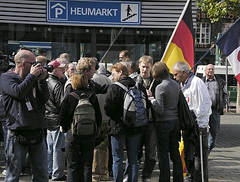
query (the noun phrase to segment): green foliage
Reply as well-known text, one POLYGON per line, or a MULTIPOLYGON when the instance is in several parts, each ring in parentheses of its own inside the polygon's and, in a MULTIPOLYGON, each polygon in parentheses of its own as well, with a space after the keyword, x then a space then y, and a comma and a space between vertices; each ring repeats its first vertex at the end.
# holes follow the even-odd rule
POLYGON ((226 18, 227 15, 230 14, 234 15, 234 17, 239 17, 240 15, 240 0, 197 0, 197 5, 201 11, 206 12, 209 16, 212 23, 218 21, 223 18, 226 18))

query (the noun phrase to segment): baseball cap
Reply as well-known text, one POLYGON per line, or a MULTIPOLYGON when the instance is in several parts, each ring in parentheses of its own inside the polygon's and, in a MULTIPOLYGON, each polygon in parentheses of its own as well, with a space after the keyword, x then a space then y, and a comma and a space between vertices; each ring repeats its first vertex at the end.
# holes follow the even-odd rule
POLYGON ((49 61, 48 65, 52 65, 53 66, 53 70, 59 67, 62 68, 66 67, 65 66, 65 64, 60 64, 60 62, 56 60, 54 60, 50 62, 49 61))

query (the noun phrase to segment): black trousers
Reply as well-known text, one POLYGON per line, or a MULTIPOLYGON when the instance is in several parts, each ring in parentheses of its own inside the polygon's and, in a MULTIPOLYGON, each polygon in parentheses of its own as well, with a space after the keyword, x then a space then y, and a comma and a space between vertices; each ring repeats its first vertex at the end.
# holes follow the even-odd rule
POLYGON ((71 130, 69 130, 66 137, 65 145, 66 149, 67 165, 67 171, 68 169, 67 176, 67 182, 91 182, 92 180, 92 171, 93 155, 95 144, 95 136, 72 136, 71 130))

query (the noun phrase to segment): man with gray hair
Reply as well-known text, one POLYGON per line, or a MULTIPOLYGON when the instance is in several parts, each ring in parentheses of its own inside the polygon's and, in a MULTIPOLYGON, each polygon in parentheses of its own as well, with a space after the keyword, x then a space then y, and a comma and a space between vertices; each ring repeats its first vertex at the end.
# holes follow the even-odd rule
MULTIPOLYGON (((199 134, 202 135, 203 162, 204 174, 204 182, 208 182, 208 143, 207 130, 209 122, 209 117, 212 113, 211 108, 211 102, 209 94, 206 86, 202 80, 194 75, 193 73, 189 71, 189 67, 187 63, 179 61, 179 62, 175 63, 172 69, 173 75, 176 81, 180 82, 181 88, 184 95, 188 104, 190 110, 193 116, 196 120, 198 124, 199 128, 199 134)), ((185 157, 186 165, 188 172, 188 174, 193 181, 201 181, 201 168, 196 164, 200 164, 200 150, 200 145, 199 138, 194 142, 195 146, 192 146, 192 144, 189 140, 189 134, 186 130, 183 133, 185 157), (192 147, 196 149, 190 150, 193 148, 192 147)))

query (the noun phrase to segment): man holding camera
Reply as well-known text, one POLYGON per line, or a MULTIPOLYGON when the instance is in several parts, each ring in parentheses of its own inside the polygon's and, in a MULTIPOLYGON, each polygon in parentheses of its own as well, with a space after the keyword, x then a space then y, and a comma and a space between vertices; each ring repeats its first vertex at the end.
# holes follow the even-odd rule
POLYGON ((61 103, 64 97, 64 85, 60 80, 64 75, 65 64, 62 64, 56 60, 54 60, 49 63, 48 62, 48 66, 52 66, 52 70, 49 74, 48 80, 47 81, 50 94, 49 100, 48 101, 45 106, 46 108, 45 116, 47 123, 47 134, 48 156, 48 174, 50 179, 51 177, 53 181, 64 181, 66 180, 66 176, 64 175, 65 163, 65 157, 63 152, 62 149, 64 147, 65 139, 65 135, 60 130, 60 124, 58 118, 60 113, 61 103))
POLYGON ((6 140, 6 173, 5 182, 12 182, 19 181, 19 178, 26 154, 29 153, 32 171, 32 181, 48 181, 47 170, 47 147, 45 138, 46 136, 45 132, 46 127, 46 123, 44 119, 44 105, 47 101, 49 97, 49 94, 46 81, 47 71, 39 64, 34 65, 36 57, 30 50, 21 50, 15 55, 14 60, 16 65, 15 69, 11 69, 2 75, 0 81, 1 88, 6 114, 6 125, 8 129, 8 134, 6 140))

